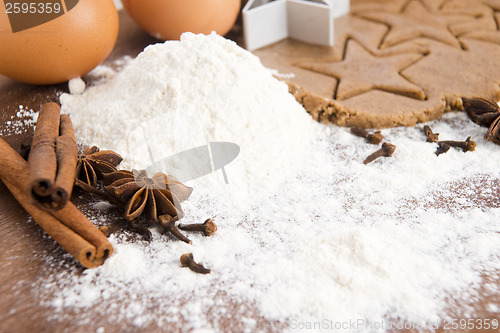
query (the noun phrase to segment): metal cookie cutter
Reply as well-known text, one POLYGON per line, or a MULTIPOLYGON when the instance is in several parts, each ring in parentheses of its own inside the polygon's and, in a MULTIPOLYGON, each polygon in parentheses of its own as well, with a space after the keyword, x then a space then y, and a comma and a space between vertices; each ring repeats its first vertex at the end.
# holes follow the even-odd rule
POLYGON ((289 37, 312 44, 329 45, 333 45, 334 23, 334 18, 347 14, 349 10, 349 0, 249 0, 242 11, 243 17, 244 36, 246 48, 251 51, 289 37))

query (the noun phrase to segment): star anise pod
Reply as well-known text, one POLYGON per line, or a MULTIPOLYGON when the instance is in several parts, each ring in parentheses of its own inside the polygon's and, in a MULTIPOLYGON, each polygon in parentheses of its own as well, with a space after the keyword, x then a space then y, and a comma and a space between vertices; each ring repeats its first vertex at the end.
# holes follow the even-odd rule
POLYGON ((76 178, 87 185, 92 187, 96 187, 98 178, 104 174, 113 172, 117 170, 116 167, 122 162, 122 157, 118 154, 110 150, 106 150, 100 151, 98 147, 94 146, 90 148, 85 146, 83 153, 79 155, 76 170, 76 178))
POLYGON ((481 126, 486 127, 490 127, 493 122, 500 116, 500 110, 499 105, 489 100, 481 98, 462 98, 463 106, 469 118, 475 123, 481 126))
POLYGON ((497 103, 492 102, 492 101, 480 98, 470 98, 472 99, 462 98, 464 109, 471 120, 477 124, 489 128, 485 137, 486 140, 494 143, 500 145, 500 108, 497 103))
POLYGON ((500 117, 499 115, 492 123, 489 128, 485 137, 486 140, 494 143, 500 145, 500 117))
POLYGON ((180 203, 188 198, 192 192, 192 188, 188 187, 181 183, 162 173, 157 173, 150 178, 145 171, 132 170, 134 171, 120 170, 104 174, 103 178, 106 185, 105 190, 125 206, 125 212, 124 217, 128 220, 134 220, 140 216, 144 216, 148 219, 156 222, 162 215, 164 219, 173 220, 180 220, 184 215, 180 203))

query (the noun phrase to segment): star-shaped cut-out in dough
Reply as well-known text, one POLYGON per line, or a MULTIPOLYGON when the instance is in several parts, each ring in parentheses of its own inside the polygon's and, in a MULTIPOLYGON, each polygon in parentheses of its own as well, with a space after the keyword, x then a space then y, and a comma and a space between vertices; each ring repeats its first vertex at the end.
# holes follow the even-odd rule
POLYGON ((494 16, 497 24, 497 30, 499 29, 500 25, 500 0, 484 0, 485 5, 489 6, 494 12, 494 16))
POLYGON ((422 2, 428 9, 436 11, 440 9, 447 0, 421 0, 422 2))
MULTIPOLYGON (((451 8, 459 8, 461 7, 465 9, 474 9, 474 7, 487 7, 494 11, 500 11, 500 0, 446 0, 440 7, 440 9, 445 10, 451 8)), ((423 0, 428 1, 430 0, 423 0)))
POLYGON ((488 5, 489 6, 494 10, 499 11, 500 9, 500 0, 483 0, 484 4, 488 5))
POLYGON ((348 43, 344 59, 339 62, 302 62, 295 64, 299 67, 334 77, 339 80, 338 86, 334 98, 342 100, 376 89, 410 97, 421 100, 425 99, 425 94, 423 90, 409 81, 399 73, 409 66, 420 60, 423 56, 417 53, 405 54, 397 54, 388 56, 380 57, 375 56, 359 44, 352 39, 348 43))
POLYGON ((452 34, 459 37, 472 31, 483 30, 493 31, 497 29, 497 24, 494 15, 493 10, 480 1, 476 0, 451 0, 446 2, 445 2, 441 8, 441 13, 446 14, 453 14, 472 15, 476 18, 473 20, 467 20, 450 24, 449 29, 452 34))
MULTIPOLYGON (((500 0, 485 0, 481 1, 477 0, 449 0, 443 5, 442 10, 443 12, 460 13, 469 13, 476 16, 476 20, 457 23, 450 26, 450 31, 462 40, 464 38, 469 38, 493 43, 500 44, 500 32, 497 27, 499 20, 499 13, 494 11, 500 9, 500 0)), ((462 43, 463 48, 467 48, 466 43, 462 43)))
MULTIPOLYGON (((482 41, 500 44, 500 31, 496 30, 492 31, 486 30, 479 30, 477 31, 472 31, 463 35, 462 37, 474 39, 482 41)), ((466 47, 466 45, 463 46, 466 47)))
POLYGON ((473 19, 473 17, 464 15, 444 15, 440 13, 430 11, 419 1, 414 0, 409 2, 400 14, 378 12, 362 13, 359 16, 373 21, 388 25, 390 29, 388 33, 383 40, 379 48, 387 48, 412 39, 420 37, 426 37, 449 45, 460 49, 460 43, 454 35, 447 28, 449 24, 469 19, 473 19))
POLYGON ((407 0, 379 0, 375 1, 371 0, 360 0, 356 1, 351 1, 350 13, 353 14, 368 11, 379 11, 396 13, 400 12, 402 7, 403 7, 407 0))

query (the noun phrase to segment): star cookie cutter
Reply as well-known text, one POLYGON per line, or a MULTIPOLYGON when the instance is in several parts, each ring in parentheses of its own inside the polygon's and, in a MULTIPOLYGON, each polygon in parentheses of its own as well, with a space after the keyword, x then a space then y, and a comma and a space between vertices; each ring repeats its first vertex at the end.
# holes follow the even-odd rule
POLYGON ((273 43, 283 39, 289 37, 308 43, 332 46, 334 38, 334 18, 347 14, 349 11, 349 0, 249 0, 242 11, 245 43, 246 48, 251 51, 273 43))

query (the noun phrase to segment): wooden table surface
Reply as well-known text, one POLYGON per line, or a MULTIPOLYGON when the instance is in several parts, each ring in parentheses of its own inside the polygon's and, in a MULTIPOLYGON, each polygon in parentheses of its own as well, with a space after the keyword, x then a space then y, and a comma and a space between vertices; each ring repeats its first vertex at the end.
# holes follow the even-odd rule
MULTIPOLYGON (((43 300, 35 287, 37 282, 46 279, 54 272, 47 269, 47 262, 44 257, 60 258, 62 265, 56 269, 63 270, 75 266, 75 261, 67 256, 59 246, 44 234, 41 230, 28 216, 10 194, 4 185, 0 183, 0 255, 0 332, 84 332, 95 331, 100 327, 106 327, 105 332, 124 331, 137 331, 132 324, 127 326, 127 322, 117 323, 109 322, 105 313, 94 313, 94 320, 90 323, 76 325, 76 310, 69 310, 54 317, 53 310, 40 304, 43 300)), ((57 101, 60 94, 67 91, 67 84, 48 86, 33 86, 20 83, 0 75, 0 131, 5 128, 6 121, 18 111, 19 104, 36 111, 44 102, 57 101)), ((125 55, 135 56, 146 46, 157 41, 145 33, 132 22, 125 13, 120 12, 120 32, 116 46, 106 63, 110 63, 114 60, 125 55)), ((480 319, 483 313, 485 318, 492 318, 485 309, 487 303, 500 304, 500 295, 481 297, 474 305, 480 319)), ((29 130, 21 134, 10 134, 2 138, 19 151, 21 143, 30 143, 32 132, 29 130)), ((181 330, 175 326, 169 327, 150 327, 141 331, 164 331, 181 330)), ((493 200, 488 205, 500 208, 500 200, 493 200)), ((238 326, 235 322, 227 322, 222 325, 228 328, 238 326)), ((500 181, 496 180, 495 185, 500 188, 500 181)))

